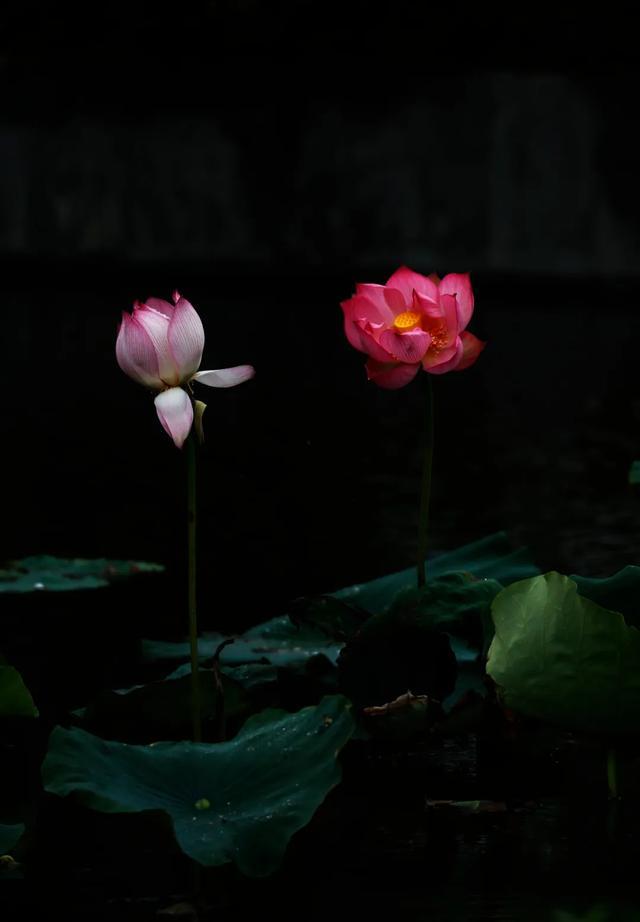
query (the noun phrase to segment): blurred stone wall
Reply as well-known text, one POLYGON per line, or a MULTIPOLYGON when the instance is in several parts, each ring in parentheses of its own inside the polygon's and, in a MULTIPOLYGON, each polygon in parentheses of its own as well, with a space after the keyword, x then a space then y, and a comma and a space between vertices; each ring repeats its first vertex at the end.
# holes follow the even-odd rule
POLYGON ((429 77, 406 93, 344 95, 330 88, 283 99, 277 94, 258 96, 253 102, 219 94, 209 105, 140 110, 135 117, 121 117, 115 109, 74 111, 72 106, 54 113, 0 120, 0 257, 77 258, 94 256, 141 260, 192 260, 206 263, 278 268, 293 262, 297 267, 326 269, 410 262, 417 266, 558 274, 638 274, 638 181, 620 110, 628 91, 622 78, 599 81, 530 73, 482 73, 450 79, 429 77))

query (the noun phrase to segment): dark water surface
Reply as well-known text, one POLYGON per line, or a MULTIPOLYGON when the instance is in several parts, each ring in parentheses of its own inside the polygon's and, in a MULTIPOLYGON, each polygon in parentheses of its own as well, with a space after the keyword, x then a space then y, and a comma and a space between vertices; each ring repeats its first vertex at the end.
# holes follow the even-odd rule
MULTIPOLYGON (((598 784, 595 753, 586 749, 577 759, 565 749, 555 767, 564 790, 543 794, 551 776, 537 779, 523 767, 506 787, 498 769, 493 772, 493 793, 499 784, 507 799, 492 802, 493 811, 473 813, 428 804, 453 793, 466 796, 492 792, 492 781, 477 774, 476 739, 432 747, 431 751, 389 758, 389 753, 378 753, 377 763, 361 764, 357 752, 345 758, 343 784, 331 794, 307 828, 294 836, 281 871, 266 880, 245 880, 230 868, 201 872, 200 884, 206 893, 204 919, 233 919, 269 914, 289 921, 303 916, 313 922, 343 916, 477 922, 568 922, 575 919, 608 922, 631 922, 640 918, 637 872, 639 802, 637 796, 619 804, 608 804, 604 787, 598 784), (532 798, 512 796, 528 790, 532 798)), ((35 844, 26 880, 4 880, 2 893, 9 919, 40 909, 65 913, 65 918, 100 920, 145 920, 155 918, 158 910, 189 898, 192 879, 187 860, 176 851, 167 828, 151 818, 101 815, 53 802, 45 807, 47 825, 35 844)))

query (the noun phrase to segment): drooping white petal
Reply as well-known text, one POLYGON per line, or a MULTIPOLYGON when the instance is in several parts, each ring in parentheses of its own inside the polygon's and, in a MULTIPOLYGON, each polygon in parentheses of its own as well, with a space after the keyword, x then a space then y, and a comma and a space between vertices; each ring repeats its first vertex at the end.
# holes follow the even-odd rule
POLYGON ((178 448, 182 447, 191 429, 193 422, 193 409, 191 399, 182 388, 174 387, 163 391, 155 398, 154 402, 159 419, 165 430, 178 448))
POLYGON ((193 376, 193 380, 211 387, 225 388, 235 386, 253 378, 255 374, 255 369, 249 365, 241 365, 228 368, 215 370, 207 370, 199 372, 193 376))
POLYGON ((185 298, 178 297, 168 329, 168 340, 170 349, 178 371, 179 379, 181 383, 188 381, 198 369, 201 362, 205 339, 204 329, 199 315, 190 303, 185 298))

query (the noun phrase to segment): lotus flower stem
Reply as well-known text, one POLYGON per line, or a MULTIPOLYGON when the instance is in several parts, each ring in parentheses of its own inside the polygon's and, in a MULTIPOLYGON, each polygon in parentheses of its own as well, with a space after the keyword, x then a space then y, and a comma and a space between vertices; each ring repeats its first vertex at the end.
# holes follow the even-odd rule
POLYGON ((607 775, 609 794, 610 799, 617 799, 618 795, 618 784, 617 757, 616 748, 610 747, 607 751, 607 775))
POLYGON ((428 541, 428 530, 431 486, 433 458, 434 430, 434 409, 433 388, 431 375, 426 374, 426 418, 425 443, 419 513, 417 568, 417 584, 419 588, 426 584, 426 560, 428 541))
POLYGON ((196 434, 192 431, 186 440, 187 456, 187 510, 188 532, 188 600, 189 634, 191 666, 191 685, 192 697, 191 701, 192 713, 193 738, 195 742, 202 742, 202 725, 199 674, 197 607, 196 578, 197 574, 196 565, 196 457, 197 443, 196 434))

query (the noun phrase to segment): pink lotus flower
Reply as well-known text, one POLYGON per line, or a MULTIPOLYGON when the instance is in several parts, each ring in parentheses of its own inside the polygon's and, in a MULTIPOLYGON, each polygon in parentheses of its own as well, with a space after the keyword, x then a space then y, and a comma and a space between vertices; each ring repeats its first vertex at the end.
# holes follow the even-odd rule
POLYGON ((161 423, 178 448, 181 448, 191 429, 194 416, 190 382, 197 381, 210 387, 231 387, 252 378, 255 373, 252 366, 244 365, 217 370, 199 371, 205 339, 202 321, 193 306, 176 291, 173 295, 173 304, 157 298, 149 298, 146 303, 135 302, 133 314, 123 313, 116 343, 116 358, 122 370, 135 381, 159 393, 154 402, 161 423))
POLYGON ((385 284, 358 284, 355 295, 340 304, 344 312, 345 332, 350 344, 369 356, 366 366, 368 378, 382 387, 392 389, 401 387, 410 382, 421 368, 432 374, 441 374, 454 370, 459 371, 471 367, 486 344, 465 329, 474 310, 474 298, 468 274, 448 274, 441 281, 437 275, 423 276, 406 267, 400 267, 385 284))

